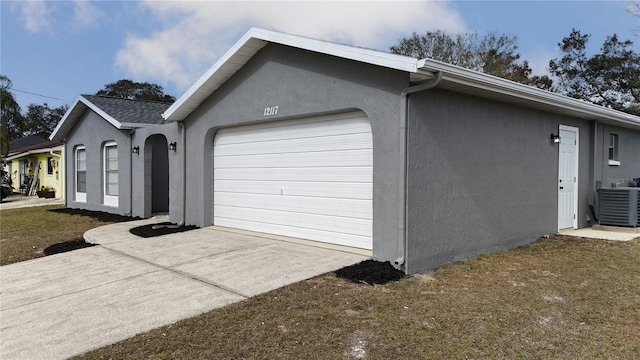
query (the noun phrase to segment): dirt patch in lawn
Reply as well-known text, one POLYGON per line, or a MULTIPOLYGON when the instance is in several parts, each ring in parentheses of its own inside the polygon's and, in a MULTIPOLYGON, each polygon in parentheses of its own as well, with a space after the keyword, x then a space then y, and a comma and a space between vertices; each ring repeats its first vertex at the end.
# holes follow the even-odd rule
POLYGON ((371 285, 384 285, 404 278, 405 274, 401 271, 393 267, 390 262, 381 262, 373 260, 366 260, 356 264, 345 267, 336 271, 335 273, 337 277, 347 280, 353 283, 365 283, 371 285))
POLYGON ((162 223, 144 225, 130 229, 130 233, 140 237, 146 238, 176 233, 197 229, 198 227, 194 225, 186 226, 181 226, 174 224, 170 222, 160 222, 162 223))

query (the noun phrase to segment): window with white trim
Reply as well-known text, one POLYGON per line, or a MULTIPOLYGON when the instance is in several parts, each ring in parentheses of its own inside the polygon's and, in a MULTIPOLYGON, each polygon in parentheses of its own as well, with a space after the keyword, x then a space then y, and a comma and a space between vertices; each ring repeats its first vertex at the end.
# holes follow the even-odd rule
POLYGON ((48 176, 52 176, 54 171, 54 162, 53 157, 47 157, 47 170, 46 175, 48 176))
POLYGON ((103 201, 105 205, 114 206, 118 206, 118 157, 117 144, 114 142, 109 142, 104 144, 103 151, 103 201))
POLYGON ((620 165, 620 162, 618 156, 618 134, 610 133, 609 133, 608 156, 608 164, 616 166, 620 165))
POLYGON ((75 200, 79 202, 86 202, 86 150, 84 146, 78 146, 75 150, 75 200))

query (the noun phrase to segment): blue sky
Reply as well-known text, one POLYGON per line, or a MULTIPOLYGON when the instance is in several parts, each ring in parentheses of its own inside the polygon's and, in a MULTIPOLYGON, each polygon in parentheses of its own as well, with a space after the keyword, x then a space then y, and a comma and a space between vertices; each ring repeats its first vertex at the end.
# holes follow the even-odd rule
POLYGON ((308 1, 281 2, 269 1, 248 2, 199 1, 195 2, 155 1, 1 1, 0 8, 0 72, 12 79, 15 96, 24 111, 30 103, 56 105, 71 104, 80 93, 92 94, 103 88, 105 84, 126 78, 136 81, 157 83, 165 87, 165 92, 178 97, 197 79, 252 26, 386 51, 401 38, 412 33, 439 29, 454 33, 470 31, 504 33, 517 36, 520 55, 529 61, 535 74, 544 74, 549 60, 559 56, 556 44, 574 28, 591 35, 590 51, 596 52, 607 36, 615 33, 635 42, 636 50, 640 52, 640 39, 630 30, 640 27, 640 19, 625 12, 628 1, 426 1, 346 2, 308 1))

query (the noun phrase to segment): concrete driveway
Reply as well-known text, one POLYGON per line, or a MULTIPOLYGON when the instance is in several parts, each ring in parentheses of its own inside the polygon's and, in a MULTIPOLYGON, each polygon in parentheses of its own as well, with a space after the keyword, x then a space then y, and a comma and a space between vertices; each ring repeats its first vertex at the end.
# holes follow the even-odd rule
POLYGON ((296 282, 316 276, 370 258, 370 252, 349 248, 325 246, 314 242, 248 233, 213 227, 151 238, 141 238, 130 234, 128 228, 161 221, 153 219, 104 226, 85 233, 87 241, 101 245, 93 247, 0 267, 1 290, 0 295, 0 359, 63 359, 128 338, 136 334, 190 317, 296 282))

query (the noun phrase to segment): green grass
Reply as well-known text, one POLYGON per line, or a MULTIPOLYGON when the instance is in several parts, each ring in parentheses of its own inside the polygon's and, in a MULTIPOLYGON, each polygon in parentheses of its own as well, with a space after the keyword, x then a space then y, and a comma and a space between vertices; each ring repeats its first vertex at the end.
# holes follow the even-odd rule
POLYGON ((189 319, 142 334, 84 355, 80 359, 382 359, 633 359, 640 353, 640 240, 627 242, 575 239, 560 236, 524 247, 445 266, 428 275, 410 278, 382 286, 348 283, 331 273, 298 283, 189 319))
POLYGON ((111 223, 102 221, 87 216, 73 215, 48 211, 46 210, 60 206, 43 206, 35 207, 0 210, 0 266, 32 259, 44 256, 43 250, 49 246, 62 242, 81 240, 84 232, 92 228, 111 223))

